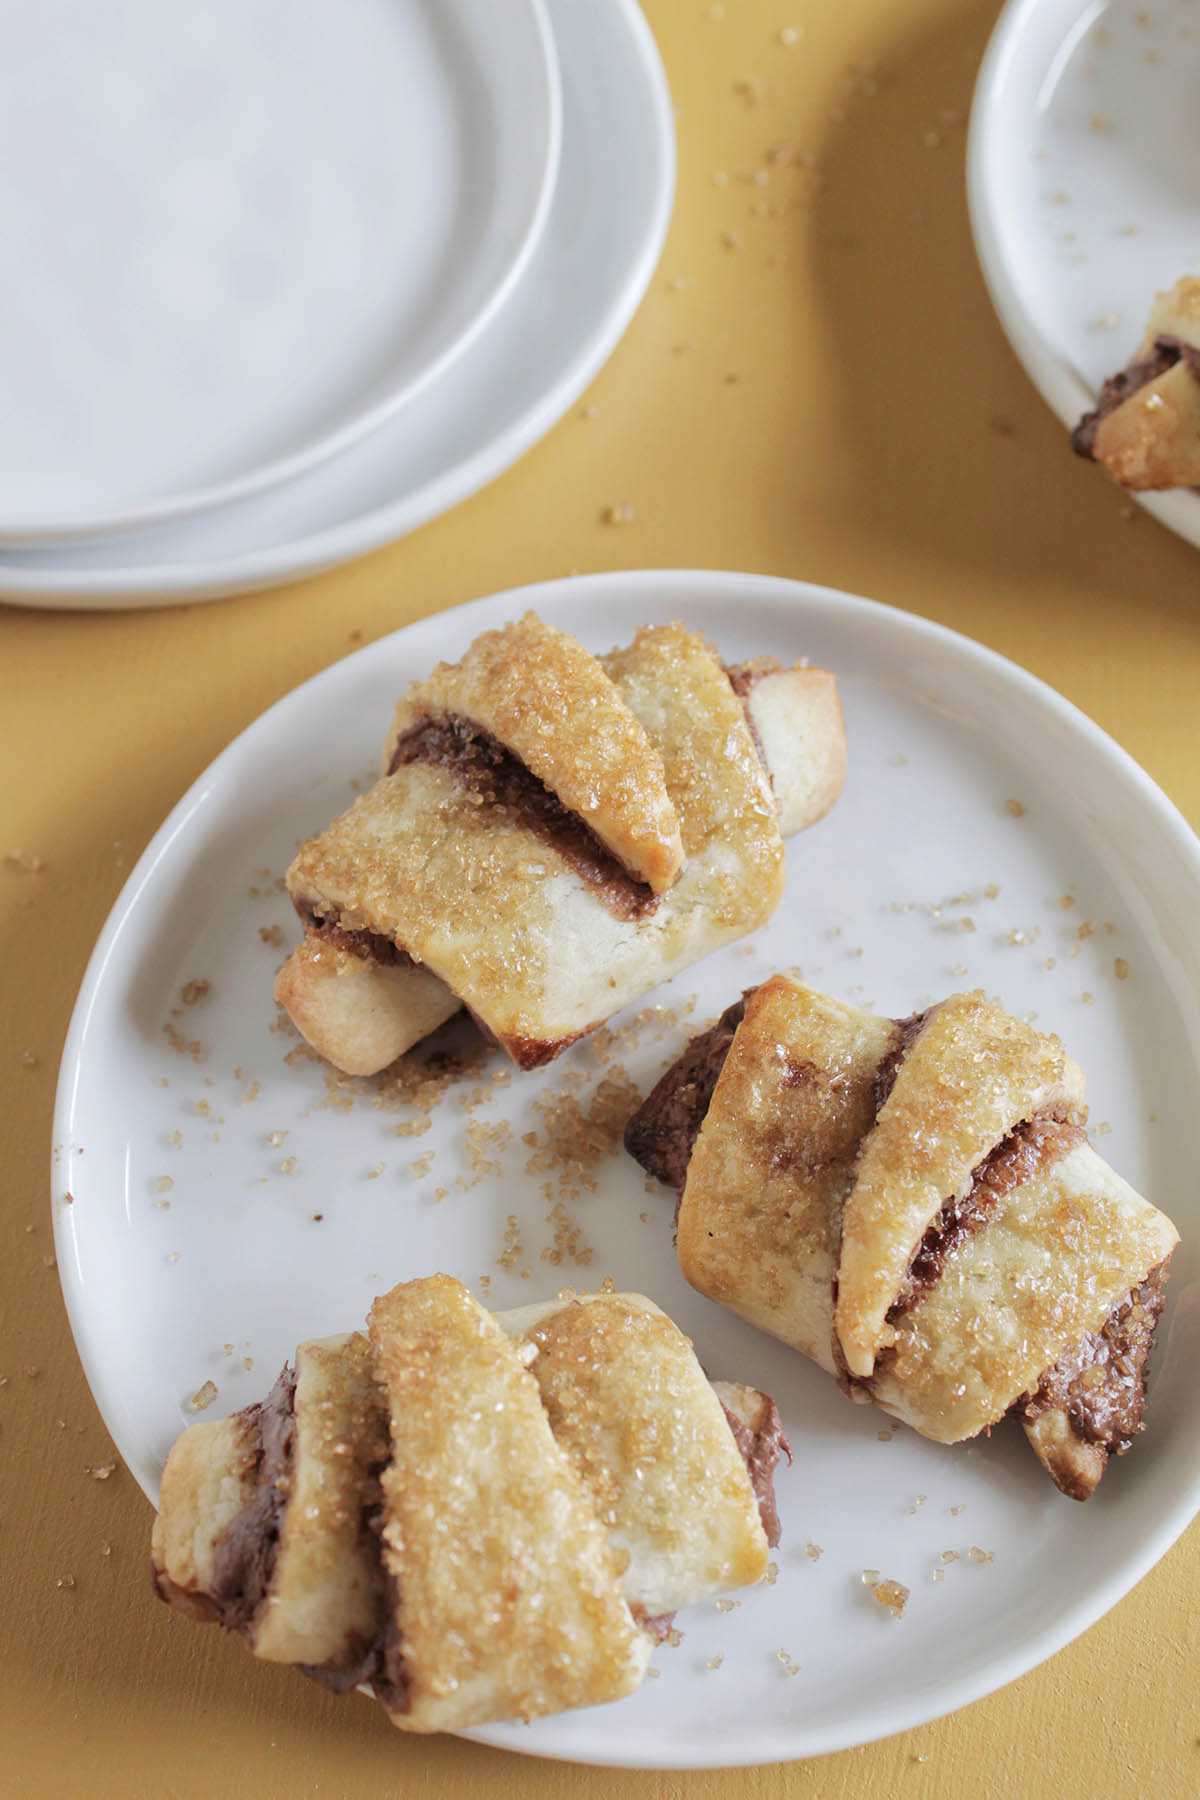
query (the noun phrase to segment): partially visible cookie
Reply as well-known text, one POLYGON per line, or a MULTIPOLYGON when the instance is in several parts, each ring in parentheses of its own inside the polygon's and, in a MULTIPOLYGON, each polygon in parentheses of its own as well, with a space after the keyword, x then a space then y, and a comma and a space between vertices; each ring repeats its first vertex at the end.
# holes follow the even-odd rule
POLYGON ((1120 484, 1135 492, 1200 486, 1200 277, 1184 276, 1171 289, 1156 296, 1142 341, 1128 365, 1104 383, 1097 407, 1082 419, 1072 435, 1072 446, 1079 455, 1103 465, 1120 484))

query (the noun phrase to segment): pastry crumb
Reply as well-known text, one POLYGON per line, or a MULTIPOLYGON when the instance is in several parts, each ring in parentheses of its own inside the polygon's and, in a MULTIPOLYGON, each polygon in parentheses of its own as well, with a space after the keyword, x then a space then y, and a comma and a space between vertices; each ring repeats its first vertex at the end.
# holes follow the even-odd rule
POLYGON ((1022 802, 1015 798, 1009 797, 1005 803, 1007 810, 1012 817, 1017 818, 1024 816, 1025 812, 1025 808, 1022 802))
POLYGON ((209 1378, 190 1398, 188 1403, 192 1410, 199 1411, 206 1410, 218 1396, 218 1389, 215 1383, 209 1378))
POLYGON ((813 1562, 818 1561, 823 1554, 823 1550, 821 1546, 811 1541, 807 1541, 804 1546, 804 1553, 807 1559, 813 1562))
POLYGON ((114 1460, 106 1463, 89 1465, 85 1465, 84 1472, 94 1480, 101 1481, 109 1479, 115 1471, 117 1466, 114 1460))
POLYGON ((1128 978, 1129 972, 1129 963, 1125 958, 1120 956, 1114 959, 1113 972, 1116 979, 1122 981, 1128 978))
POLYGON ((191 979, 180 990, 182 1000, 185 1005, 192 1006, 207 998, 211 991, 211 982, 206 979, 191 979))
POLYGON ((39 873, 46 869, 46 860, 34 852, 23 848, 17 848, 6 853, 5 865, 17 873, 39 873))

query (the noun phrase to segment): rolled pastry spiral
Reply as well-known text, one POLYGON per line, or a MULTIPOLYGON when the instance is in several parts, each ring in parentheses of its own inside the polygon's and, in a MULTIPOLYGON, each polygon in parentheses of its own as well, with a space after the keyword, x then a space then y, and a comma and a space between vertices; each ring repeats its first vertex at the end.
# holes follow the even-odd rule
POLYGON ((1142 340, 1128 366, 1104 382, 1097 407, 1080 421, 1071 438, 1075 452, 1104 466, 1119 483, 1134 492, 1200 486, 1200 277, 1186 276, 1155 298, 1142 340))
POLYGON ((676 1250, 691 1285, 822 1364, 855 1399, 870 1399, 930 1438, 947 1444, 978 1435, 1012 1412, 1059 1489, 1078 1500, 1092 1494, 1112 1451, 1122 1452, 1141 1427, 1145 1378, 1176 1228, 1104 1162, 1086 1142, 1082 1073, 1055 1038, 1041 1035, 978 993, 957 994, 908 1021, 879 1018, 777 975, 750 992, 689 1046, 629 1123, 625 1143, 641 1164, 680 1191, 676 1250))
POLYGON ((276 998, 317 1052, 351 1075, 377 1072, 464 1005, 521 1068, 540 1066, 660 980, 764 922, 783 896, 783 837, 823 817, 840 793, 845 757, 844 735, 833 676, 804 666, 784 670, 769 659, 728 669, 701 635, 677 624, 640 630, 630 646, 598 658, 532 613, 474 641, 457 664, 441 664, 400 701, 387 738, 380 781, 342 816, 300 849, 286 879, 307 934, 276 977, 276 998))
POLYGON ((706 1381, 686 1336, 644 1296, 603 1291, 491 1315, 454 1279, 441 1274, 400 1285, 374 1303, 366 1331, 302 1344, 264 1403, 184 1431, 168 1455, 151 1546, 156 1591, 180 1611, 239 1631, 257 1658, 294 1664, 335 1691, 366 1684, 400 1729, 427 1732, 539 1715, 619 1698, 639 1686, 653 1646, 678 1606, 761 1579, 776 1528, 770 1474, 786 1445, 774 1404, 755 1389, 706 1381))

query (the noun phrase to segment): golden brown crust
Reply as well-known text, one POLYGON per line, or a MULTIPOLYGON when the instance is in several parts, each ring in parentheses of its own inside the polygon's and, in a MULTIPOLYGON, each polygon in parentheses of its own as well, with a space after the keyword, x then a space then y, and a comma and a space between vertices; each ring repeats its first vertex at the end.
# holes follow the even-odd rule
POLYGON ((666 787, 661 757, 642 726, 625 705, 599 662, 576 641, 529 612, 520 621, 477 637, 457 664, 440 663, 427 680, 415 682, 397 708, 384 750, 383 772, 390 770, 397 745, 406 732, 428 719, 463 718, 506 747, 594 832, 625 868, 660 894, 677 879, 682 861, 680 822, 666 787))
POLYGON ((223 1420, 198 1422, 182 1434, 170 1452, 163 1472, 159 1508, 152 1532, 151 1561, 156 1588, 173 1606, 203 1620, 217 1617, 216 1609, 207 1598, 215 1586, 216 1554, 228 1528, 252 1497, 261 1445, 256 1427, 243 1415, 236 1414, 223 1420))
MULTIPOLYGON (((1169 1256, 1178 1236, 1169 1220, 1130 1188, 1088 1145, 1078 1124, 1083 1078, 1057 1042, 1030 1031, 975 995, 956 996, 934 1012, 920 1032, 814 993, 786 977, 774 977, 750 996, 722 1068, 688 1166, 678 1221, 679 1262, 692 1285, 837 1373, 856 1397, 871 1398, 927 1436, 947 1443, 978 1434, 1035 1393, 1047 1371, 1104 1325, 1115 1307, 1141 1333, 1140 1354, 1153 1338, 1150 1290, 1130 1296, 1169 1256), (846 1253, 857 1208, 854 1274, 861 1284, 872 1240, 885 1263, 883 1343, 859 1377, 835 1328, 834 1306, 851 1290, 846 1253)), ((1078 1432, 1070 1442, 1047 1404, 1033 1445, 1065 1492, 1082 1488, 1098 1471, 1078 1432)), ((1126 1419, 1141 1407, 1145 1354, 1134 1368, 1124 1340, 1110 1354, 1122 1359, 1126 1419)))
POLYGON ((889 1341, 888 1312, 897 1299, 921 1239, 945 1203, 968 1193, 977 1165, 1018 1124, 1055 1105, 1078 1113, 1083 1099, 1083 1077, 1057 1040, 1038 1033, 977 992, 956 995, 934 1009, 903 1059, 894 1086, 863 1145, 843 1217, 836 1327, 850 1373, 869 1377, 881 1348, 889 1341))
POLYGON ((355 954, 309 932, 277 971, 273 994, 311 1047, 349 1075, 368 1075, 381 1070, 460 1010, 460 1002, 436 976, 422 968, 388 964, 355 954))
POLYGON ((383 1398, 374 1380, 370 1348, 363 1334, 304 1343, 297 1349, 295 1403, 296 1440, 287 1498, 269 1593, 253 1626, 251 1644, 255 1654, 265 1660, 319 1665, 339 1658, 352 1646, 370 1642, 377 1625, 376 1548, 366 1529, 361 1501, 365 1481, 387 1454, 387 1437, 383 1398))
POLYGON ((1070 1346, 1100 1327, 1116 1304, 1170 1253, 1178 1237, 1169 1221, 1132 1190, 1085 1142, 1003 1196, 983 1231, 948 1258, 938 1280, 895 1322, 893 1344, 882 1356, 871 1383, 876 1397, 895 1414, 941 1442, 956 1442, 996 1423, 1070 1346))
POLYGON ((833 1372, 831 1286, 837 1263, 840 1212, 852 1181, 854 1159, 874 1117, 873 1086, 879 1063, 898 1038, 894 1024, 824 997, 784 976, 772 977, 753 992, 722 1069, 690 1160, 677 1223, 677 1250, 684 1275, 698 1290, 803 1351, 833 1372))
POLYGON ((769 769, 779 813, 780 832, 786 837, 807 828, 828 813, 842 792, 846 767, 846 740, 836 681, 829 671, 802 666, 768 671, 753 682, 744 704, 769 769))
MULTIPOLYGON (((641 631, 631 646, 596 662, 597 678, 618 697, 631 726, 653 746, 671 806, 681 822, 684 865, 676 883, 650 910, 634 918, 613 907, 562 848, 537 837, 507 807, 482 805, 451 767, 420 761, 402 764, 300 852, 288 873, 296 902, 348 932, 367 931, 397 943, 465 1005, 522 1066, 536 1066, 655 984, 769 918, 783 893, 784 857, 774 796, 741 704, 718 657, 701 636, 677 624, 641 631)), ((815 748, 818 718, 839 735, 827 685, 811 682, 810 734, 792 749, 796 760, 814 763, 812 806, 828 800, 830 770, 815 748)), ((321 1013, 323 1052, 342 1067, 340 1033, 359 1073, 368 1059, 353 1025, 329 1002, 321 1013)), ((403 1011, 404 983, 389 988, 403 1011)), ((291 1011, 292 989, 281 988, 281 998, 291 1011)))
POLYGON ((606 1536, 575 1471, 551 1432, 535 1382, 502 1329, 457 1281, 440 1275, 403 1285, 374 1303, 369 1322, 378 1379, 388 1392, 393 1452, 382 1478, 385 1508, 383 1559, 398 1585, 410 1708, 392 1717, 404 1730, 453 1730, 487 1719, 521 1718, 614 1699, 636 1688, 646 1665, 647 1643, 629 1613, 606 1536))
POLYGON ((647 1617, 659 1616, 729 1588, 757 1583, 766 1569, 767 1547, 750 1478, 712 1387, 703 1374, 690 1341, 660 1309, 640 1295, 617 1293, 577 1297, 498 1316, 500 1326, 537 1351, 531 1365, 554 1436, 577 1470, 623 1567, 623 1588, 630 1606, 647 1617))
POLYGON ((1132 393, 1129 398, 1097 422, 1093 437, 1093 456, 1115 479, 1131 491, 1158 491, 1200 485, 1200 379, 1182 359, 1132 393))

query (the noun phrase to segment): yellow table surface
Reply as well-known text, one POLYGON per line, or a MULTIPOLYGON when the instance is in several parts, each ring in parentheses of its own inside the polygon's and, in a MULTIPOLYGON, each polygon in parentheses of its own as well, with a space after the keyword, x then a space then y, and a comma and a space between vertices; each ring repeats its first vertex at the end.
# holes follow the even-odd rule
POLYGON ((1057 1796, 1200 1792, 1200 1534, 1195 1527, 1108 1617, 1042 1668, 962 1712, 889 1741, 811 1762, 739 1772, 629 1774, 536 1762, 456 1741, 401 1738, 363 1700, 336 1701, 288 1671, 253 1665, 238 1642, 188 1625, 152 1599, 146 1578, 150 1508, 123 1467, 101 1482, 84 1472, 113 1454, 76 1360, 53 1265, 47 1185, 54 1079, 71 1008, 92 944, 134 860, 175 800, 227 741, 281 694, 348 651, 425 614, 515 583, 617 566, 725 567, 799 576, 872 596, 969 633, 1051 682, 1108 730, 1199 823, 1200 561, 1069 452, 1064 433, 1033 390, 996 325, 971 248, 964 196, 964 129, 976 68, 997 8, 991 0, 647 0, 677 103, 680 173, 674 220, 662 264, 626 337, 581 406, 494 486, 400 544, 315 581, 221 603, 141 612, 51 613, 0 607, 2 1015, 4 1252, 0 1276, 0 1792, 42 1795, 526 1795, 578 1800, 619 1793, 758 1800, 778 1795, 1057 1796), (14 849, 45 859, 32 875, 3 860, 14 849), (633 519, 614 527, 602 515, 624 502, 633 519), (769 160, 784 139, 804 160, 769 160))

